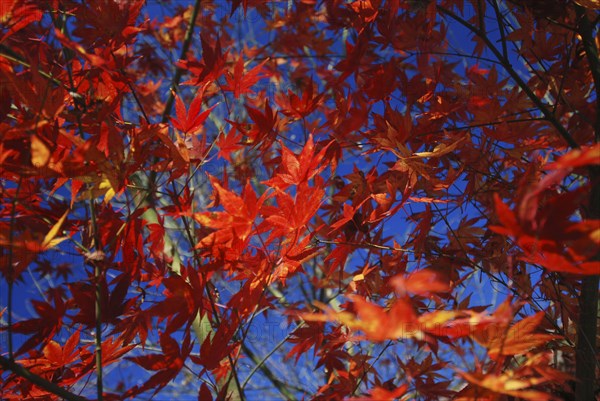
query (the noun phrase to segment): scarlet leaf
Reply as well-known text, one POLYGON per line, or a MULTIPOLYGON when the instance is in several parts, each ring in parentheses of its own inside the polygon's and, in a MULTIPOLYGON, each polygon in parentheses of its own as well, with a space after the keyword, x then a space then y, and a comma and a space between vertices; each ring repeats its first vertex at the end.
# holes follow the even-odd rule
POLYGON ((215 179, 210 177, 212 184, 216 191, 217 201, 224 206, 225 211, 221 212, 209 212, 195 213, 194 217, 200 224, 217 230, 201 240, 197 247, 208 246, 222 246, 230 243, 234 240, 246 241, 252 232, 253 228, 259 209, 263 203, 270 195, 266 192, 259 199, 248 182, 244 188, 243 197, 238 196, 232 192, 227 190, 215 179))
POLYGON ((337 321, 354 330, 359 330, 365 333, 366 338, 373 341, 380 342, 387 339, 410 338, 422 338, 422 334, 415 323, 417 322, 417 317, 412 306, 406 300, 400 299, 396 301, 388 311, 378 305, 368 302, 364 298, 357 296, 352 296, 353 307, 356 311, 356 315, 350 312, 334 312, 329 309, 325 309, 325 314, 305 313, 299 314, 304 320, 313 321, 337 321))
POLYGON ((189 334, 184 338, 180 348, 177 341, 164 332, 160 337, 160 343, 163 354, 155 354, 126 358, 149 370, 158 371, 153 375, 140 387, 136 386, 126 393, 127 396, 136 395, 154 388, 154 395, 169 383, 168 382, 175 378, 184 365, 184 361, 188 356, 191 350, 191 346, 189 334))
POLYGON ((280 103, 282 106, 282 112, 287 115, 301 119, 306 117, 316 110, 323 98, 323 94, 314 95, 314 84, 311 78, 310 82, 306 87, 301 98, 289 90, 287 95, 287 99, 281 99, 280 103))
POLYGON ((201 112, 203 101, 203 95, 206 85, 199 89, 190 106, 187 112, 183 102, 179 96, 175 95, 175 109, 177 118, 171 118, 171 120, 175 128, 176 128, 185 134, 193 134, 200 130, 202 125, 210 113, 216 106, 215 104, 203 112, 201 112))
POLYGON ((573 150, 559 158, 556 162, 547 165, 546 168, 550 170, 555 169, 562 169, 575 168, 587 165, 595 165, 600 164, 600 144, 596 144, 584 149, 577 149, 573 150))
POLYGON ((397 276, 391 279, 390 284, 395 287, 396 291, 402 294, 406 294, 407 292, 419 295, 426 295, 432 293, 442 293, 450 291, 451 287, 447 279, 444 279, 441 274, 431 269, 425 269, 411 273, 406 279, 402 276, 397 276))
POLYGON ((238 150, 243 149, 243 145, 241 144, 242 136, 234 126, 227 134, 221 134, 216 144, 219 149, 218 156, 225 159, 229 162, 232 162, 232 154, 238 150))
POLYGON ((213 401, 212 394, 206 383, 202 383, 199 390, 198 395, 198 401, 213 401))
POLYGON ((232 91, 236 100, 242 95, 251 92, 251 88, 260 80, 266 77, 266 75, 259 75, 264 65, 269 60, 265 60, 254 67, 246 73, 244 73, 245 70, 243 58, 240 56, 234 68, 233 74, 229 74, 227 77, 227 85, 223 85, 223 90, 232 91))
POLYGON ((281 169, 274 178, 265 182, 269 186, 283 190, 292 185, 298 185, 307 181, 313 178, 326 168, 325 164, 320 166, 325 156, 328 145, 324 146, 315 156, 315 146, 312 135, 309 135, 308 139, 301 153, 297 156, 282 144, 281 147, 281 169))

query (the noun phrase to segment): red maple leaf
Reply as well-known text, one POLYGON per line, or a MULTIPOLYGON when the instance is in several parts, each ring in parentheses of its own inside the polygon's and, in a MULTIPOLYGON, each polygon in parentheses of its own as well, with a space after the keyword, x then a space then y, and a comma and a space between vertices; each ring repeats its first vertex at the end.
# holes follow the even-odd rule
POLYGON ((52 294, 52 300, 54 305, 42 301, 32 300, 31 302, 39 318, 35 318, 18 322, 14 324, 11 328, 13 332, 27 334, 32 334, 34 335, 24 342, 15 355, 21 354, 33 348, 42 343, 45 343, 53 338, 56 333, 61 329, 67 306, 58 292, 54 291, 52 294))
POLYGON ((281 97, 278 102, 282 108, 282 113, 288 116, 301 119, 306 117, 312 113, 319 106, 323 99, 324 95, 323 93, 314 96, 314 84, 311 78, 310 83, 306 85, 301 98, 299 97, 290 90, 289 89, 287 99, 281 97))
POLYGON ((246 134, 249 138, 254 146, 258 146, 262 149, 267 149, 272 144, 276 137, 276 127, 278 120, 277 113, 274 113, 269 103, 269 99, 265 100, 264 113, 259 110, 246 105, 246 109, 250 118, 255 122, 255 127, 247 132, 246 134))
POLYGON ((160 343, 163 353, 161 354, 152 354, 126 358, 148 370, 157 372, 141 386, 136 386, 126 393, 125 397, 131 397, 154 388, 153 394, 156 394, 172 380, 178 375, 191 351, 193 345, 190 340, 189 332, 187 332, 181 344, 181 349, 178 342, 166 333, 160 334, 160 343))
POLYGON ((281 146, 281 163, 280 168, 276 175, 271 179, 264 182, 267 186, 284 190, 291 185, 299 185, 308 181, 316 176, 328 166, 320 165, 324 158, 328 147, 331 142, 324 146, 315 156, 315 146, 312 135, 309 135, 308 139, 300 155, 296 155, 282 143, 281 146))
POLYGON ((199 89, 190 106, 189 110, 186 110, 185 106, 180 97, 176 95, 175 102, 176 118, 170 117, 174 127, 186 134, 193 134, 198 131, 211 112, 216 106, 216 104, 210 107, 202 113, 201 111, 203 100, 203 95, 206 85, 199 89))
POLYGON ((233 153, 245 147, 241 143, 243 136, 238 130, 235 126, 226 134, 221 133, 218 140, 216 145, 219 149, 218 156, 226 160, 231 163, 232 161, 231 157, 233 153))
POLYGON ((232 240, 246 241, 253 231, 253 226, 260 207, 269 195, 266 191, 259 199, 248 182, 241 197, 223 187, 215 178, 209 176, 212 184, 216 191, 216 202, 221 204, 225 210, 221 212, 203 212, 194 214, 194 218, 202 225, 217 230, 201 240, 197 247, 230 244, 232 240))
POLYGON ((269 60, 266 59, 246 73, 244 73, 245 70, 243 58, 240 56, 234 68, 233 74, 229 73, 226 78, 228 83, 221 88, 226 91, 231 91, 234 93, 234 97, 237 99, 243 94, 252 92, 251 88, 261 79, 267 77, 267 75, 259 75, 264 65, 269 60))
POLYGON ((215 81, 221 76, 228 53, 222 54, 221 45, 218 37, 215 43, 212 47, 204 35, 201 35, 202 57, 202 61, 201 62, 193 60, 180 60, 175 64, 179 67, 188 70, 193 75, 190 79, 184 83, 197 86, 209 81, 215 81))

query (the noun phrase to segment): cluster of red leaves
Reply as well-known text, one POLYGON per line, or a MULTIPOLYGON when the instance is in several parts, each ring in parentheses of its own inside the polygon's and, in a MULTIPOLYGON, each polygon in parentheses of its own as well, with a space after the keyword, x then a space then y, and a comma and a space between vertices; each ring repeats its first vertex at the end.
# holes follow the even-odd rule
POLYGON ((544 168, 550 172, 535 184, 527 186, 519 193, 516 214, 502 202, 498 194, 495 198, 496 208, 501 226, 489 227, 499 233, 512 236, 523 250, 522 260, 542 266, 549 270, 596 276, 600 270, 600 261, 593 260, 600 243, 598 228, 600 221, 591 219, 583 221, 574 220, 573 217, 589 195, 590 187, 584 186, 568 193, 560 191, 559 186, 567 175, 571 174, 574 169, 579 169, 600 164, 600 144, 587 149, 572 151, 544 168))
MULTIPOLYGON (((29 285, 28 267, 37 265, 30 276, 45 287, 29 302, 35 315, 18 319, 12 297, 9 323, 0 327, 12 343, 0 352, 46 382, 79 392, 101 367, 126 361, 149 372, 142 383, 127 381, 104 391, 104 399, 129 399, 148 391, 156 394, 186 373, 205 381, 194 389, 200 400, 243 397, 239 376, 242 354, 250 356, 257 369, 285 396, 291 390, 248 348, 248 333, 258 312, 270 317, 283 311, 295 328, 287 336, 284 362, 313 363, 326 371, 306 393, 314 400, 379 399, 554 399, 572 377, 568 359, 558 367, 557 354, 573 355, 577 297, 582 277, 600 274, 598 214, 589 195, 598 184, 600 149, 592 134, 599 110, 588 93, 598 87, 585 52, 598 44, 570 32, 598 19, 596 11, 568 2, 558 24, 540 17, 529 3, 504 6, 519 24, 509 28, 496 1, 303 1, 273 10, 263 1, 233 1, 224 16, 214 3, 179 8, 161 21, 144 15, 144 1, 13 0, 0 3, 0 245, 2 288, 13 290, 29 285), (461 292, 475 283, 475 273, 512 294, 492 307, 476 306, 461 292), (273 37, 241 40, 232 26, 235 12, 256 13, 273 37), (451 25, 471 28, 474 44, 467 56, 455 53, 448 34, 451 25), (525 82, 507 55, 513 44, 530 67, 547 64, 525 82), (481 21, 496 17, 500 26, 496 48, 481 21), (53 264, 52 257, 66 258, 65 254, 76 255, 77 262, 53 264), (181 59, 170 64, 164 53, 183 50, 181 59), (401 357, 405 344, 423 357, 401 357), (404 373, 387 379, 386 365, 404 373), (220 299, 214 283, 230 289, 220 299), (93 356, 101 350, 100 367, 93 356)), ((6 399, 58 399, 52 391, 10 371, 4 371, 0 390, 6 399)))

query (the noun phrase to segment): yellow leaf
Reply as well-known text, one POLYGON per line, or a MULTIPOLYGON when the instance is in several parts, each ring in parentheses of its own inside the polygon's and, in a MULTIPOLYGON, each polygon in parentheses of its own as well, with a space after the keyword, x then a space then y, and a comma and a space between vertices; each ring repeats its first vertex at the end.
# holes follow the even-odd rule
POLYGON ((365 338, 377 342, 381 342, 389 339, 408 338, 414 338, 422 340, 425 336, 418 326, 416 314, 411 304, 403 299, 398 299, 391 308, 387 309, 358 296, 349 296, 350 299, 353 303, 356 314, 348 311, 336 312, 332 309, 324 305, 315 303, 318 308, 323 309, 325 313, 306 313, 300 314, 301 318, 307 321, 317 321, 321 322, 330 321, 336 321, 346 326, 352 330, 358 330, 365 333, 365 338))
POLYGON ((51 154, 50 150, 46 144, 36 135, 31 136, 31 149, 30 147, 31 155, 31 161, 32 165, 39 168, 44 167, 48 164, 51 154))
POLYGON ((422 152, 414 153, 413 157, 421 158, 428 157, 439 157, 449 153, 456 149, 458 146, 466 137, 464 137, 449 145, 443 143, 436 146, 432 152, 422 152))
POLYGON ((113 187, 110 181, 107 177, 104 177, 98 188, 101 190, 107 190, 104 194, 104 203, 107 203, 115 196, 116 192, 113 187))
POLYGON ((427 330, 441 329, 442 325, 457 318, 462 318, 468 315, 465 312, 461 311, 440 310, 437 311, 426 313, 418 317, 419 324, 427 330))
POLYGON ((586 8, 591 9, 596 9, 594 10, 600 9, 600 0, 575 0, 576 3, 586 8))
POLYGON ((361 281, 365 279, 365 276, 362 274, 357 274, 357 275, 353 277, 353 281, 361 281))
POLYGON ((67 210, 50 230, 46 235, 42 243, 42 249, 45 250, 51 249, 67 238, 65 237, 55 238, 57 235, 69 212, 69 210, 67 210))

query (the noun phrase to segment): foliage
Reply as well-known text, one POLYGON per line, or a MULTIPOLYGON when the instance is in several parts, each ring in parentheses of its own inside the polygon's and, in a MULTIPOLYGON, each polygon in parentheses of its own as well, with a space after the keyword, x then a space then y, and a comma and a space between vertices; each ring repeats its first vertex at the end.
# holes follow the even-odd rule
POLYGON ((203 399, 387 399, 526 400, 593 399, 595 388, 600 229, 600 116, 599 5, 597 1, 369 0, 183 2, 126 0, 9 0, 0 3, 0 168, 1 180, 0 233, 2 308, 1 390, 3 399, 134 399, 155 395, 203 399))

